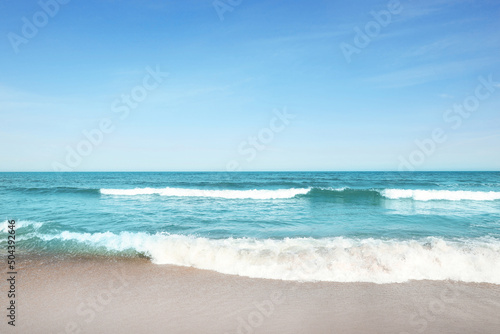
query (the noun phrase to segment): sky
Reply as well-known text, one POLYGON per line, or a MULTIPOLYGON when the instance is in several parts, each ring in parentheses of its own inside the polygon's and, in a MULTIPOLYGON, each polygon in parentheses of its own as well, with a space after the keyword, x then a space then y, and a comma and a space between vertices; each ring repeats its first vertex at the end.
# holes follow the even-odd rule
POLYGON ((500 170, 500 3, 496 1, 325 1, 197 0, 171 1, 107 0, 58 0, 25 1, 5 0, 0 3, 0 171, 269 171, 500 170))

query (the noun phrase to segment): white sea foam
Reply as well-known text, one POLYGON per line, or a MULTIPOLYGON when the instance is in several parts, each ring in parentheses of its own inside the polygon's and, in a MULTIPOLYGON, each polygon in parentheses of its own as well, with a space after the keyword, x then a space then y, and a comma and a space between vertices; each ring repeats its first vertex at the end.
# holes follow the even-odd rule
MULTIPOLYGON (((105 195, 126 196, 149 195, 155 195, 177 197, 200 197, 213 198, 236 199, 286 199, 293 198, 298 195, 304 195, 309 193, 314 188, 301 188, 279 189, 227 190, 176 188, 146 188, 124 189, 100 189, 101 194, 105 195)), ((486 201, 500 200, 500 192, 487 191, 438 190, 384 189, 378 191, 384 197, 390 199, 410 199, 418 201, 445 200, 456 201, 463 200, 486 201)), ((342 187, 340 188, 320 188, 318 189, 341 193, 350 188, 342 187)), ((366 189, 358 189, 359 192, 368 191, 375 191, 366 189)))
POLYGON ((206 197, 232 199, 281 199, 292 198, 300 194, 306 194, 311 190, 304 188, 278 189, 274 190, 209 190, 199 189, 177 188, 146 188, 124 189, 100 189, 101 194, 108 195, 133 196, 136 195, 154 195, 178 197, 206 197))
MULTIPOLYGON (((21 221, 15 221, 15 228, 16 230, 22 228, 28 227, 29 226, 33 226, 33 228, 38 229, 44 224, 40 222, 19 220, 21 221)), ((10 225, 7 219, 4 222, 0 223, 0 232, 7 233, 8 233, 9 229, 8 226, 10 225)))
POLYGON ((399 241, 395 240, 331 238, 318 239, 306 238, 289 238, 281 240, 265 239, 222 239, 218 240, 189 236, 124 232, 116 234, 110 232, 93 234, 85 233, 63 232, 61 234, 49 236, 40 236, 45 240, 71 240, 83 243, 90 247, 104 247, 110 251, 122 251, 132 249, 149 256, 154 263, 186 266, 249 277, 275 279, 307 281, 362 282, 388 283, 415 280, 454 280, 470 282, 484 282, 500 284, 500 241, 495 239, 480 239, 456 241, 445 240, 431 237, 420 240, 399 241))
POLYGON ((450 200, 454 201, 463 200, 485 201, 500 200, 500 192, 488 191, 490 192, 478 191, 461 191, 439 190, 418 190, 396 189, 386 189, 380 192, 385 197, 391 199, 402 199, 406 198, 419 201, 440 200, 450 200))

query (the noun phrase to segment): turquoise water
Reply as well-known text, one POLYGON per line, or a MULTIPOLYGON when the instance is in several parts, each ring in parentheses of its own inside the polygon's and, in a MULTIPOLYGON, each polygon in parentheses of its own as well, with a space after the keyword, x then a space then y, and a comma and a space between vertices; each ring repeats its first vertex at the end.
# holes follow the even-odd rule
POLYGON ((427 172, 423 173, 357 172, 293 172, 222 173, 0 173, 0 214, 4 221, 0 227, 0 246, 6 243, 7 219, 16 219, 19 251, 56 255, 78 255, 147 256, 153 263, 182 265, 253 277, 303 280, 397 282, 413 279, 451 279, 500 284, 500 172, 427 172))

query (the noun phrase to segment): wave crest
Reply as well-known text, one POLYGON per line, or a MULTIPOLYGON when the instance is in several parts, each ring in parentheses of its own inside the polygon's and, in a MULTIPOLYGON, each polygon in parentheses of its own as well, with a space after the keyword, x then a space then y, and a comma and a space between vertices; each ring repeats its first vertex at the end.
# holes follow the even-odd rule
MULTIPOLYGON (((16 219, 15 228, 17 230, 23 228, 31 227, 36 230, 40 228, 43 224, 42 222, 31 221, 27 220, 23 220, 17 221, 16 219)), ((10 221, 6 220, 1 223, 0 224, 0 232, 4 233, 8 233, 9 231, 9 222, 10 221)))
POLYGON ((439 190, 418 190, 396 189, 386 189, 381 191, 381 194, 388 199, 411 199, 419 201, 440 200, 444 200, 457 201, 462 200, 485 201, 500 200, 500 192, 488 191, 490 192, 476 191, 461 191, 439 190))
POLYGON ((155 195, 175 197, 200 197, 234 199, 288 199, 300 196, 305 196, 311 198, 333 198, 331 197, 348 198, 353 200, 360 199, 409 199, 417 201, 445 200, 456 201, 462 200, 487 201, 500 200, 500 192, 491 191, 487 192, 483 191, 439 190, 383 189, 379 190, 375 189, 356 189, 344 187, 340 188, 300 188, 278 189, 271 190, 267 189, 240 190, 220 189, 221 190, 212 189, 173 188, 168 187, 166 188, 146 188, 124 189, 100 189, 100 193, 104 195, 126 196, 145 195, 155 195))
POLYGON ((130 196, 139 195, 155 195, 177 197, 206 197, 232 199, 286 199, 294 197, 301 194, 306 194, 311 190, 308 188, 295 188, 287 189, 265 190, 222 190, 178 188, 172 188, 168 187, 163 189, 151 188, 119 189, 100 189, 101 194, 108 195, 130 196))

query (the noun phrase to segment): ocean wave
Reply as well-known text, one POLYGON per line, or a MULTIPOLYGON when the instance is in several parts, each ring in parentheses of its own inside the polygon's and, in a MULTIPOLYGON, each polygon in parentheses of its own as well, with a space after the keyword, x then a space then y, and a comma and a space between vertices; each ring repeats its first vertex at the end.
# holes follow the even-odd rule
POLYGON ((57 193, 68 194, 72 193, 85 194, 99 194, 99 189, 90 188, 70 187, 12 187, 14 188, 7 188, 12 191, 25 193, 30 194, 50 194, 57 193))
POLYGON ((117 234, 109 232, 92 234, 71 232, 66 231, 56 235, 39 235, 40 240, 48 241, 59 240, 81 244, 93 249, 101 248, 111 252, 123 252, 133 250, 140 254, 150 257, 153 263, 184 266, 215 271, 222 273, 258 278, 305 281, 364 282, 385 283, 404 282, 410 280, 451 280, 500 284, 500 241, 492 238, 488 239, 448 240, 432 237, 415 240, 351 239, 342 237, 317 239, 310 238, 262 239, 234 238, 226 239, 216 239, 161 233, 153 234, 124 232, 117 234))
POLYGON ((457 201, 462 200, 485 201, 500 200, 500 192, 488 191, 490 192, 478 191, 463 191, 455 190, 457 191, 445 190, 419 190, 397 189, 386 189, 381 191, 381 194, 388 199, 412 199, 418 201, 443 200, 457 201))
MULTIPOLYGON (((17 230, 23 228, 31 227, 35 229, 39 229, 43 224, 42 222, 31 221, 27 220, 22 220, 18 221, 15 221, 15 229, 17 230)), ((6 220, 1 223, 0 224, 0 232, 4 233, 8 233, 9 231, 8 225, 9 226, 10 225, 8 220, 6 220)))
POLYGON ((166 188, 146 188, 124 189, 100 189, 100 193, 104 195, 126 196, 147 195, 155 195, 175 197, 200 197, 234 199, 289 199, 297 197, 320 198, 369 199, 409 199, 417 201, 446 200, 455 201, 462 200, 485 201, 500 200, 500 192, 488 191, 473 191, 427 190, 395 189, 355 189, 346 187, 338 188, 317 188, 313 187, 307 188, 273 189, 234 190, 224 189, 206 189, 174 188, 168 187, 166 188))
POLYGON ((347 187, 335 188, 328 187, 330 188, 311 188, 309 192, 306 195, 307 197, 312 198, 337 198, 357 200, 358 199, 378 199, 382 198, 380 191, 373 189, 355 189, 347 187))
POLYGON ((307 194, 310 190, 310 188, 293 188, 287 189, 265 190, 264 189, 258 190, 223 190, 201 189, 177 188, 172 188, 168 187, 159 189, 155 188, 115 189, 100 189, 101 194, 106 195, 131 196, 138 195, 154 195, 178 197, 205 197, 231 199, 286 199, 294 197, 301 194, 307 194))
POLYGON ((478 201, 489 201, 500 200, 500 192, 492 191, 448 190, 413 189, 361 189, 345 187, 334 188, 330 187, 285 188, 277 189, 208 189, 178 188, 174 187, 158 188, 110 189, 103 188, 101 189, 70 187, 42 187, 40 188, 13 188, 13 190, 29 193, 50 194, 60 193, 67 194, 98 195, 130 196, 145 195, 154 195, 176 197, 200 197, 230 199, 289 199, 297 197, 316 198, 339 198, 355 200, 360 199, 383 199, 396 200, 407 199, 417 201, 431 201, 436 200, 459 201, 463 200, 478 201))

